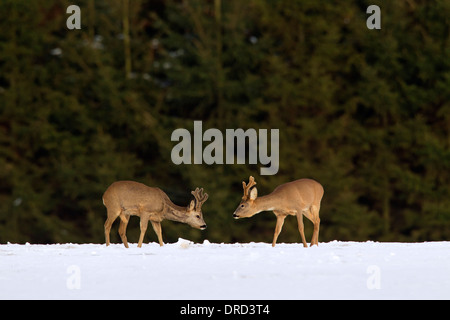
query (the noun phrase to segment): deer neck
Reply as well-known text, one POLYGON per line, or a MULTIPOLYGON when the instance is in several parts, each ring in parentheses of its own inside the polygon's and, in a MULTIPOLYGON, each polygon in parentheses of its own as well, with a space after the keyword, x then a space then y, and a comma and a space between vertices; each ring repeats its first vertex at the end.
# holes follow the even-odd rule
POLYGON ((276 210, 276 200, 277 196, 272 194, 269 194, 264 196, 258 197, 254 200, 256 206, 257 212, 255 213, 258 213, 262 211, 269 211, 276 210))
POLYGON ((186 221, 187 217, 186 213, 188 208, 176 205, 167 197, 167 198, 165 202, 165 208, 163 216, 163 218, 169 220, 183 223, 186 221))

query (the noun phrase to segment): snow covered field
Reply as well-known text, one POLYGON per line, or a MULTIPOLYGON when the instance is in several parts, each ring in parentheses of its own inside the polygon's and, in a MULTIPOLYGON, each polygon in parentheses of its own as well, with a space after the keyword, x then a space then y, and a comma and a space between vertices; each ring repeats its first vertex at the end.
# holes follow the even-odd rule
POLYGON ((180 238, 178 242, 159 247, 157 243, 144 244, 140 250, 133 243, 128 250, 121 244, 113 244, 107 248, 104 244, 87 244, 25 245, 12 244, 0 245, 0 299, 185 299, 189 300, 204 299, 239 299, 431 299, 450 299, 450 242, 407 243, 339 242, 320 243, 320 247, 303 248, 301 244, 278 244, 274 249, 267 243, 230 244, 218 244, 207 242, 196 244, 180 238))

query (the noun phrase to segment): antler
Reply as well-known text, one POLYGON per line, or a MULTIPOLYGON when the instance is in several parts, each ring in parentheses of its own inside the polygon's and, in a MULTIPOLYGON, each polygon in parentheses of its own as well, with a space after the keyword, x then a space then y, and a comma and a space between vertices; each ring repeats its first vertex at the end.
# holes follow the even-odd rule
POLYGON ((203 193, 203 188, 199 189, 198 187, 194 190, 196 191, 191 191, 191 194, 195 197, 196 201, 195 207, 196 211, 200 211, 201 209, 202 204, 208 199, 208 195, 207 193, 203 193))
POLYGON ((249 192, 250 188, 257 184, 256 183, 253 176, 250 176, 249 178, 249 182, 247 185, 243 180, 242 185, 243 183, 244 194, 242 198, 243 200, 247 200, 249 196, 249 192))

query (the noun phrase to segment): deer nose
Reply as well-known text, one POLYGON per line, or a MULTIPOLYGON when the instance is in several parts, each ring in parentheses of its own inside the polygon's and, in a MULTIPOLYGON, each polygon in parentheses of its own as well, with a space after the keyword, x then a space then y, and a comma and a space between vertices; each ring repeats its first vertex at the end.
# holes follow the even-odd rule
POLYGON ((203 230, 207 228, 207 227, 206 223, 205 225, 200 226, 200 229, 203 230))
POLYGON ((239 218, 239 217, 235 212, 233 215, 234 218, 239 218))

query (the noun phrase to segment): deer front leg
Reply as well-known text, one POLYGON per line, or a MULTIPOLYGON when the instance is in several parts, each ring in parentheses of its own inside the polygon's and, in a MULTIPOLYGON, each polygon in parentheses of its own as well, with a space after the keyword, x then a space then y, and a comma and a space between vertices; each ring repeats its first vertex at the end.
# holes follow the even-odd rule
POLYGON ((119 230, 119 234, 125 247, 127 248, 129 247, 128 244, 126 234, 126 230, 130 217, 129 215, 120 214, 120 223, 119 230))
POLYGON ((163 246, 164 244, 162 238, 162 231, 160 222, 151 221, 152 225, 152 226, 154 230, 157 235, 160 246, 163 246))
POLYGON ((141 231, 139 240, 138 245, 139 248, 142 247, 142 243, 144 239, 145 233, 147 229, 148 223, 148 215, 144 214, 142 215, 141 216, 140 223, 140 227, 141 231))
POLYGON ((274 211, 274 212, 277 217, 277 221, 272 244, 272 247, 275 247, 277 239, 280 233, 283 226, 286 215, 274 211))

